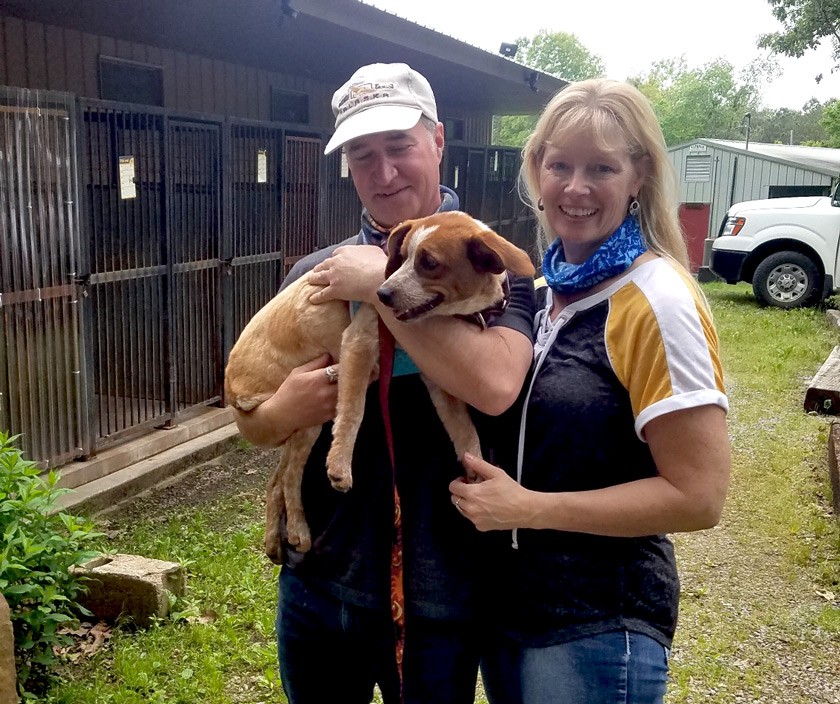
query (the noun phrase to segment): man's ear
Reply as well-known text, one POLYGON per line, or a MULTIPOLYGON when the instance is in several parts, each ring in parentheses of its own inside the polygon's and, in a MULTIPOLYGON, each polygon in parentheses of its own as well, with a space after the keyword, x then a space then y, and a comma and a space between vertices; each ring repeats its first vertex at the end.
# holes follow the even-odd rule
POLYGON ((400 268, 404 260, 402 253, 402 245, 407 235, 411 230, 414 222, 410 220, 399 224, 392 229, 387 242, 388 260, 386 265, 385 276, 387 278, 400 268))

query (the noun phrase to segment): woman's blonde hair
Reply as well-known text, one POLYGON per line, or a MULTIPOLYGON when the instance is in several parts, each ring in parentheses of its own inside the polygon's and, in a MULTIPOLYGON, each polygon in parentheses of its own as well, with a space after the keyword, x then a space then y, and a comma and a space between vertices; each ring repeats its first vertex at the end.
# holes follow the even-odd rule
POLYGON ((640 224, 648 249, 689 269, 688 255, 677 213, 676 177, 668 156, 663 134, 649 101, 639 90, 629 84, 609 79, 590 79, 571 84, 556 94, 545 108, 523 150, 520 184, 522 198, 538 217, 541 247, 545 247, 555 238, 544 212, 538 210, 540 173, 546 145, 561 142, 565 135, 588 133, 599 148, 616 148, 615 139, 618 134, 624 139, 632 161, 644 176, 638 195, 640 224))

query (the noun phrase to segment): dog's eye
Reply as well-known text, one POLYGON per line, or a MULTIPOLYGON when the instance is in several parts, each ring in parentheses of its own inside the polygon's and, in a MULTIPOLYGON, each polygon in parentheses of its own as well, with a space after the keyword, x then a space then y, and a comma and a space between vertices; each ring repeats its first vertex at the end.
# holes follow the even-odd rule
POLYGON ((432 256, 426 252, 423 252, 420 257, 419 263, 421 268, 426 271, 430 272, 434 271, 440 266, 437 260, 432 256))

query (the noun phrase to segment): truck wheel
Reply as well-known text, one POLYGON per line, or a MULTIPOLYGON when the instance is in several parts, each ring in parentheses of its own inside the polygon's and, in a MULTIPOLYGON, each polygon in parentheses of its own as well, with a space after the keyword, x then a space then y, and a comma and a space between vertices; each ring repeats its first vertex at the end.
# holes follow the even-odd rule
POLYGON ((752 282, 754 294, 761 304, 785 308, 793 308, 804 307, 816 304, 819 300, 821 292, 821 276, 818 268, 811 258, 801 253, 792 251, 782 251, 770 255, 759 264, 755 271, 752 282))

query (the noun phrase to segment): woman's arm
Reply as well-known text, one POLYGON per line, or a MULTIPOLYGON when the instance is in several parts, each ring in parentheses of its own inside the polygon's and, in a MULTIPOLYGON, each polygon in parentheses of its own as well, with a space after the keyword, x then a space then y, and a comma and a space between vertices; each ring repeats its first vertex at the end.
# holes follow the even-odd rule
POLYGON ((316 266, 310 276, 310 282, 325 287, 310 298, 314 304, 334 299, 363 301, 374 305, 396 340, 428 378, 447 392, 486 413, 494 415, 505 411, 517 398, 532 360, 533 348, 529 337, 515 330, 499 326, 483 330, 477 326, 448 316, 435 316, 409 323, 397 321, 391 309, 381 303, 375 293, 384 281, 386 257, 382 250, 373 246, 339 247, 331 257, 316 266))
POLYGON ((481 530, 522 528, 551 529, 608 536, 629 537, 705 529, 716 525, 720 518, 729 482, 730 464, 730 448, 724 410, 717 406, 708 405, 697 408, 675 411, 651 420, 645 427, 645 434, 660 476, 590 491, 553 493, 536 492, 521 487, 502 470, 479 460, 467 458, 463 465, 484 478, 483 482, 471 485, 456 479, 450 486, 453 503, 457 501, 459 510, 481 530))

